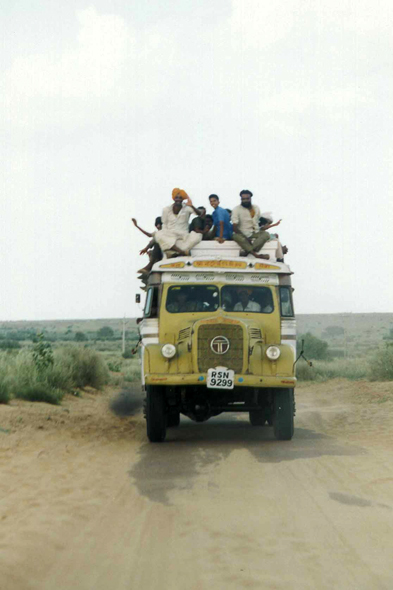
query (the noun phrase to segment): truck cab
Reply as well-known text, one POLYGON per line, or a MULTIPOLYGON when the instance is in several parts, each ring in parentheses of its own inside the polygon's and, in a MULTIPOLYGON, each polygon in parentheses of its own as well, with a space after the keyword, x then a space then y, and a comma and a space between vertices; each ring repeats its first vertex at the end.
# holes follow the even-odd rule
POLYGON ((289 440, 293 437, 295 405, 294 401, 296 346, 296 326, 292 299, 291 270, 285 263, 277 262, 274 256, 274 241, 268 243, 261 252, 270 251, 270 260, 239 256, 239 247, 233 242, 220 243, 213 241, 198 244, 191 252, 191 256, 162 260, 154 265, 148 280, 143 319, 140 323, 142 386, 146 394, 145 411, 148 438, 152 442, 161 442, 165 439, 167 428, 178 426, 181 413, 198 422, 202 422, 223 412, 248 412, 252 426, 272 425, 277 439, 289 440))

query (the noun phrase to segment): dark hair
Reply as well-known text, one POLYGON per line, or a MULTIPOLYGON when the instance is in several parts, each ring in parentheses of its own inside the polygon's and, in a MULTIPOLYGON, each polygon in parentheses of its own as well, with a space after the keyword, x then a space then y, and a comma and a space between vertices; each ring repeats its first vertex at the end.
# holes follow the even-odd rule
POLYGON ((230 216, 232 212, 232 210, 231 210, 227 208, 226 207, 226 211, 227 211, 230 216))
POLYGON ((161 217, 157 217, 155 220, 155 226, 160 225, 162 225, 162 219, 161 217))
POLYGON ((198 216, 199 217, 195 217, 191 222, 189 226, 189 232, 194 231, 197 229, 202 230, 204 229, 205 225, 205 220, 198 216))
POLYGON ((244 189, 240 192, 239 196, 241 197, 243 195, 249 195, 251 198, 253 195, 254 194, 250 191, 246 189, 244 189))
POLYGON ((213 220, 213 216, 209 214, 208 213, 205 217, 205 219, 209 219, 213 220))
POLYGON ((261 227, 263 226, 271 223, 271 220, 268 219, 263 217, 260 217, 259 220, 259 226, 261 227))
POLYGON ((214 198, 218 200, 219 200, 219 199, 218 195, 214 194, 210 194, 212 195, 209 195, 208 199, 211 200, 209 199, 214 198))
POLYGON ((199 210, 202 209, 206 211, 206 208, 204 206, 200 206, 196 208, 199 210))

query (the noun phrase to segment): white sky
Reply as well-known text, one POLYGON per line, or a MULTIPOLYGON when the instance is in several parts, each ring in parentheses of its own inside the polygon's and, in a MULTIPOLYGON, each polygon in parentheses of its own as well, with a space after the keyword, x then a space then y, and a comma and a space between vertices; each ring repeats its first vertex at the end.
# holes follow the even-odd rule
POLYGON ((148 241, 131 224, 130 217, 136 216, 140 225, 149 231, 164 205, 170 204, 172 187, 185 188, 197 205, 206 204, 209 193, 218 193, 223 206, 231 208, 238 204, 240 189, 252 189, 255 203, 283 220, 278 233, 291 252, 285 259, 295 272, 294 281, 297 313, 392 312, 393 273, 391 261, 393 123, 392 119, 393 3, 389 0, 231 0, 111 0, 54 2, 50 0, 5 0, 0 9, 2 36, 0 92, 1 161, 0 272, 0 320, 114 317, 139 315, 133 298, 138 290, 135 271, 148 261, 137 253, 148 241))

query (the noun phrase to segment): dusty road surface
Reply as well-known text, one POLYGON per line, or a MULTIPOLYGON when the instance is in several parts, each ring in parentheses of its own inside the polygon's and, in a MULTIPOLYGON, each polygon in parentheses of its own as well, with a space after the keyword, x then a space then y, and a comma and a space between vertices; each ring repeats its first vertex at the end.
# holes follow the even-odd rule
POLYGON ((59 407, 15 401, 9 406, 0 406, 0 590, 138 590, 341 589, 372 590, 393 588, 393 384, 351 383, 339 380, 323 384, 309 384, 298 388, 295 438, 290 442, 276 442, 269 427, 252 427, 244 416, 223 415, 200 426, 182 418, 180 427, 169 431, 166 444, 148 445, 137 400, 130 406, 125 395, 115 399, 116 416, 108 407, 114 392, 84 394, 83 399, 69 398, 59 407))

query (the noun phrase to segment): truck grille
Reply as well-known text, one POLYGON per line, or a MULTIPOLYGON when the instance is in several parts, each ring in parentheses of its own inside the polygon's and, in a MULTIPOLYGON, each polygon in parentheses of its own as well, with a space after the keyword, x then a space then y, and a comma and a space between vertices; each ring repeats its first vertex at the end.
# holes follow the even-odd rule
POLYGON ((198 368, 200 372, 206 372, 209 368, 213 368, 217 366, 224 366, 229 369, 233 369, 236 373, 241 373, 243 368, 243 330, 240 325, 226 324, 206 324, 200 326, 198 330, 198 368), (229 350, 223 354, 215 354, 210 347, 212 339, 217 336, 223 336, 229 340, 230 344, 229 350))

